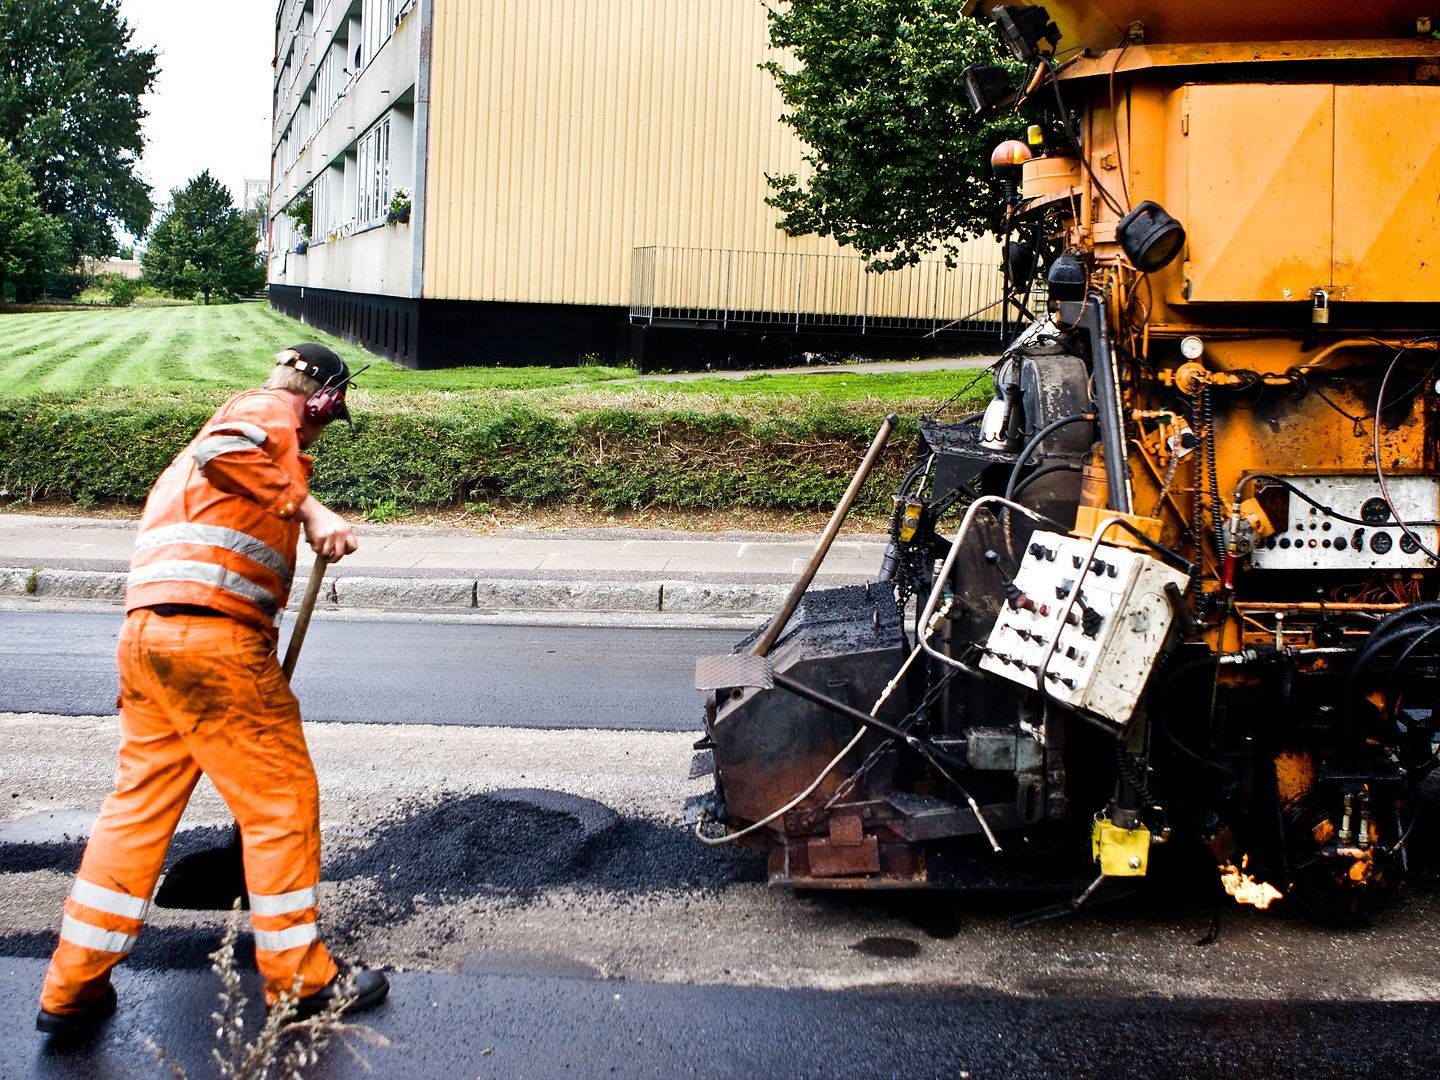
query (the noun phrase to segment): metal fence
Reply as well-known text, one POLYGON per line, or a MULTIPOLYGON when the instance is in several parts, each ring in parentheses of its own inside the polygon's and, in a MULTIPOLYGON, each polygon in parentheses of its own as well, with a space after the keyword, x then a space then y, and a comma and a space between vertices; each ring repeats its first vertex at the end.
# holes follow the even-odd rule
POLYGON ((630 319, 633 324, 702 326, 724 329, 762 329, 861 333, 902 331, 932 333, 992 331, 1000 327, 1002 282, 997 244, 991 258, 964 254, 954 268, 939 260, 927 260, 902 270, 879 274, 867 271, 862 257, 652 246, 633 249, 630 319))

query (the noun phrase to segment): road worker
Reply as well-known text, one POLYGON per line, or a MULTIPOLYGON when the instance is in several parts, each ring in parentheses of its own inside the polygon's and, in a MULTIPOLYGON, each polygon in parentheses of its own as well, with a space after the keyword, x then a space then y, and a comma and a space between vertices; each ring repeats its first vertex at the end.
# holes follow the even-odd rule
POLYGON ((290 591, 301 527, 316 554, 335 560, 356 550, 357 540, 347 523, 308 493, 311 458, 303 452, 333 419, 350 419, 344 398, 351 374, 334 351, 314 343, 284 349, 263 389, 243 392, 228 400, 155 482, 146 503, 131 563, 118 656, 122 737, 116 786, 100 810, 64 911, 59 939, 42 989, 37 1027, 48 1033, 72 1033, 94 1027, 116 1008, 109 973, 129 952, 143 923, 171 839, 201 772, 209 777, 238 822, 256 955, 270 1006, 283 994, 296 995, 301 1016, 318 1012, 346 987, 353 996, 348 1012, 382 1002, 389 985, 382 974, 360 968, 344 979, 317 932, 316 888, 321 868, 317 780, 302 731, 299 707, 276 657, 277 623, 290 591))

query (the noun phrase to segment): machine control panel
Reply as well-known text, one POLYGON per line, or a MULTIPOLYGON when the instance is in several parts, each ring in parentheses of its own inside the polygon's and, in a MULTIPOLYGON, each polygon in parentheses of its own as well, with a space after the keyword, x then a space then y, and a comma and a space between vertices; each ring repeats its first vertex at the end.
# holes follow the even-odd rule
POLYGON ((1090 540, 1037 530, 1032 538, 987 642, 981 669, 1034 690, 1043 675, 1046 690, 1057 700, 1123 725, 1129 720, 1158 657, 1174 616, 1165 586, 1186 587, 1186 575, 1141 552, 1102 543, 1089 558, 1090 540), (1066 618, 1067 601, 1078 588, 1078 597, 1066 618))
POLYGON ((1252 565, 1257 569, 1298 570, 1329 569, 1423 569, 1434 565, 1420 545, 1440 553, 1440 529, 1419 523, 1440 520, 1440 479, 1420 475, 1386 478, 1390 500, 1414 536, 1407 536, 1384 499, 1373 474, 1354 476, 1288 476, 1283 478, 1321 505, 1317 506, 1291 493, 1288 500, 1288 520, 1272 522, 1279 532, 1259 542, 1252 553, 1252 565), (1328 513, 1322 506, 1344 517, 1328 513))

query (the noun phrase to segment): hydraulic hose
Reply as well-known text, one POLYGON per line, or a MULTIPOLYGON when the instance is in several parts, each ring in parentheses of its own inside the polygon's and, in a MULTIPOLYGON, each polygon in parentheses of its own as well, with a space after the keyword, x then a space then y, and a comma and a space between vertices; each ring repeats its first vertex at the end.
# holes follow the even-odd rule
POLYGON ((1082 471, 1081 466, 1067 462, 1056 462, 1038 468, 1016 484, 1010 492, 1009 498, 1018 498, 1019 494, 1035 482, 1046 477, 1062 472, 1078 473, 1082 471))
POLYGON ((1354 694, 1360 673, 1374 657, 1376 653, 1400 633, 1396 628, 1407 621, 1423 615, 1428 615, 1440 620, 1440 601, 1431 601, 1414 605, 1392 613, 1384 618, 1375 626, 1354 662, 1348 675, 1345 689, 1347 700, 1354 694))
POLYGON ((1044 426, 1031 437, 1017 457, 1008 479, 1003 498, 1012 499, 1016 488, 1020 473, 1031 456, 1041 443, 1056 431, 1071 424, 1086 421, 1094 422, 1097 418, 1094 412, 1072 414, 1052 421, 1044 426))
POLYGON ((1381 650, 1390 645, 1409 638, 1408 644, 1417 645, 1440 620, 1440 602, 1431 601, 1414 605, 1388 615, 1378 623, 1355 659, 1346 678, 1343 700, 1344 729, 1343 734, 1344 746, 1352 746, 1356 740, 1358 719, 1355 704, 1361 676, 1381 650), (1426 622, 1416 626, 1404 625, 1420 616, 1429 616, 1426 622))
POLYGON ((1133 513, 1123 415, 1115 359, 1107 327, 1102 297, 1094 292, 1088 298, 1082 324, 1090 333, 1092 345, 1092 368, 1094 375, 1095 395, 1107 481, 1109 509, 1127 515, 1133 513))
MULTIPOLYGON (((1030 438, 1017 457, 1008 479, 1003 498, 1007 500, 1013 500, 1020 472, 1030 457, 1043 441, 1056 431, 1071 424, 1086 421, 1093 421, 1097 418, 1093 412, 1074 414, 1056 419, 1045 425, 1030 438)), ((1006 546, 1009 554, 1014 558, 1014 546, 1010 512, 1008 507, 1001 510, 1006 546)))

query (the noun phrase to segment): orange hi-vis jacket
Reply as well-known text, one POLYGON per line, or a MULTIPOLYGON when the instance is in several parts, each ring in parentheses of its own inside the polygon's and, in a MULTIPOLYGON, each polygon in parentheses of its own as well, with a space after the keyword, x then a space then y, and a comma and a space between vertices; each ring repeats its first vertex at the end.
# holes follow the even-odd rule
POLYGON ((238 394, 227 401, 155 482, 147 500, 131 564, 126 595, 126 612, 161 604, 184 604, 210 608, 275 637, 275 622, 286 604, 293 577, 300 526, 294 515, 307 496, 312 459, 301 452, 295 411, 281 391, 255 390, 238 394))

